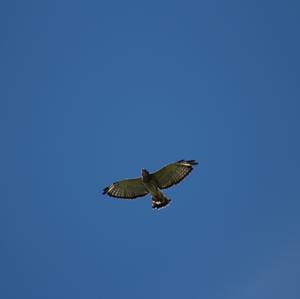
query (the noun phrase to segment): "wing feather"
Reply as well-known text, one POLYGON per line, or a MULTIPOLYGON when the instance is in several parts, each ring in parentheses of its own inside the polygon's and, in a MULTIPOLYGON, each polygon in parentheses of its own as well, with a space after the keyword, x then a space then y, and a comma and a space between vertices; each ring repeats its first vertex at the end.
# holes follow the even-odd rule
POLYGON ((143 182, 142 182, 141 178, 137 178, 135 179, 127 179, 116 182, 109 186, 103 189, 103 194, 106 194, 112 197, 118 198, 131 199, 144 196, 148 194, 148 192, 144 186, 143 182))
POLYGON ((169 164, 158 171, 152 174, 153 177, 156 181, 160 189, 165 189, 170 187, 180 182, 193 170, 193 166, 199 164, 194 160, 181 160, 174 163, 169 164))

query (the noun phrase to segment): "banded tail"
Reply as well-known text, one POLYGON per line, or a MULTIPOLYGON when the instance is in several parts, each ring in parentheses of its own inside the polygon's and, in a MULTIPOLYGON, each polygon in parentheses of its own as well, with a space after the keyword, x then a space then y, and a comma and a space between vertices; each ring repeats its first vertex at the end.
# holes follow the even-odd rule
POLYGON ((160 209, 168 205, 171 201, 172 200, 168 198, 162 194, 162 196, 158 197, 152 197, 152 208, 155 209, 159 210, 160 209))

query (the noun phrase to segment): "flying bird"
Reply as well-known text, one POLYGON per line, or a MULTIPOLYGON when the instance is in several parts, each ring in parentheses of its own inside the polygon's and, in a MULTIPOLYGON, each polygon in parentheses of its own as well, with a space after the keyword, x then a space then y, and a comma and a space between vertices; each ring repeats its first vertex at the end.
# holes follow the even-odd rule
POLYGON ((165 189, 177 184, 183 180, 193 170, 193 166, 199 164, 194 160, 180 160, 178 161, 167 165, 156 172, 150 174, 146 169, 142 168, 141 173, 141 177, 132 179, 127 179, 118 181, 103 189, 103 193, 115 198, 132 199, 144 196, 151 193, 152 199, 152 209, 159 209, 167 206, 170 202, 172 200, 165 196, 161 190, 165 189))

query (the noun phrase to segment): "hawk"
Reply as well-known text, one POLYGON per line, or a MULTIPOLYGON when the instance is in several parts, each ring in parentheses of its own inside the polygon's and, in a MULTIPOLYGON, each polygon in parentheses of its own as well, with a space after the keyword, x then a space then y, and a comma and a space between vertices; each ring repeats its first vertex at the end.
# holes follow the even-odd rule
POLYGON ((118 181, 103 189, 103 193, 115 198, 132 199, 145 196, 150 193, 152 197, 152 209, 158 209, 163 208, 169 204, 171 200, 164 195, 161 189, 165 189, 177 184, 183 180, 193 170, 193 166, 199 164, 194 160, 181 160, 167 165, 156 172, 150 174, 146 169, 142 168, 140 178, 128 179, 118 181))

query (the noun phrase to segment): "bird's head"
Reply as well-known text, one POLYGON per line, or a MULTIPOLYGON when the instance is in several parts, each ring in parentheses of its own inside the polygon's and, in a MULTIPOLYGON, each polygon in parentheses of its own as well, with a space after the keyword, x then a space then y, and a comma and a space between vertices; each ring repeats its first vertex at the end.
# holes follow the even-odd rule
POLYGON ((146 169, 142 168, 141 173, 143 178, 145 178, 149 177, 150 174, 149 173, 146 169))

